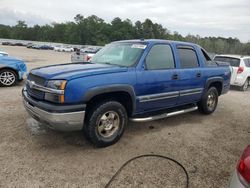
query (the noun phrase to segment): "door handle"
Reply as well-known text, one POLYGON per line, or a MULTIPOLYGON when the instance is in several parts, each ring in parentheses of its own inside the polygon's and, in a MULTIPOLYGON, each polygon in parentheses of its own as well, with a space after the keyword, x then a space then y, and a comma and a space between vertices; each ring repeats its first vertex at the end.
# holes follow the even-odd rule
POLYGON ((196 76, 196 77, 200 78, 201 77, 201 73, 197 73, 196 76))
POLYGON ((179 78, 178 74, 174 74, 172 77, 172 80, 178 80, 179 78))

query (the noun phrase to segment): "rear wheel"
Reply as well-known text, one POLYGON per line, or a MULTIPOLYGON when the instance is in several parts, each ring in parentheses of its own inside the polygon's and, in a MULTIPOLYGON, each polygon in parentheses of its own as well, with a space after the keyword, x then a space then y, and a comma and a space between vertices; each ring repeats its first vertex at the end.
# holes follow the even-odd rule
POLYGON ((249 83, 249 79, 247 79, 243 85, 243 86, 240 87, 241 92, 242 91, 246 91, 248 89, 249 83))
POLYGON ((84 128, 84 132, 86 136, 86 138, 96 146, 99 147, 105 147, 113 144, 117 142, 121 137, 124 131, 124 128, 127 124, 128 120, 126 111, 122 104, 116 101, 107 101, 105 102, 99 103, 92 107, 89 111, 86 118, 86 123, 84 128))
POLYGON ((216 88, 214 87, 210 87, 207 91, 203 96, 201 100, 198 104, 199 109, 202 113, 206 114, 210 114, 214 112, 216 110, 218 101, 218 92, 216 88))
POLYGON ((0 85, 3 86, 12 86, 16 84, 17 80, 17 74, 12 70, 6 69, 2 69, 4 70, 0 70, 0 85))

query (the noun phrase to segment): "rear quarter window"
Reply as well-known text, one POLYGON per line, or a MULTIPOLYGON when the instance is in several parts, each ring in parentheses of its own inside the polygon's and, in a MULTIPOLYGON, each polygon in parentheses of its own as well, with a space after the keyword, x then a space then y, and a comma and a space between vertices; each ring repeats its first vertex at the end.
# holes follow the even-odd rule
POLYGON ((230 64, 230 66, 235 67, 239 67, 240 65, 240 59, 237 58, 227 57, 218 56, 213 59, 216 61, 225 62, 230 64))
POLYGON ((250 59, 244 59, 244 62, 246 67, 250 67, 250 59))
POLYGON ((207 66, 217 66, 217 64, 211 59, 209 55, 205 50, 201 49, 203 57, 204 60, 207 66))

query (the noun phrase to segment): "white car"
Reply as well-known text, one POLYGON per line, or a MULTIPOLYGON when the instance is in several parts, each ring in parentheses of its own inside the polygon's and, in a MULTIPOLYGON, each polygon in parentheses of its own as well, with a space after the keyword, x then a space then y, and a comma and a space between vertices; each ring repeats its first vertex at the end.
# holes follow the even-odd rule
POLYGON ((0 52, 0 56, 8 56, 8 53, 1 51, 0 52))
POLYGON ((62 52, 73 52, 74 50, 74 48, 70 47, 56 46, 54 48, 55 51, 62 52))
POLYGON ((71 54, 71 61, 72 63, 83 62, 90 62, 92 57, 102 48, 99 47, 97 48, 87 48, 79 50, 71 54))
POLYGON ((250 56, 232 55, 216 55, 214 58, 215 61, 222 62, 228 62, 230 65, 232 72, 232 74, 230 84, 234 86, 239 86, 242 91, 246 91, 248 88, 250 84, 250 56))

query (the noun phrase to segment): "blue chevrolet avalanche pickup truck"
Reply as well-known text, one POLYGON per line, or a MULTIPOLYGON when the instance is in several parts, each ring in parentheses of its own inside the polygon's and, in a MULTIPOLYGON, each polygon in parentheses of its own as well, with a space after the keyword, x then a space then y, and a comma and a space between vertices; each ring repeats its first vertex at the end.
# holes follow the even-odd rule
POLYGON ((107 45, 92 58, 91 62, 86 63, 65 64, 49 66, 34 69, 29 73, 26 84, 22 92, 24 105, 30 115, 39 121, 44 123, 53 129, 64 131, 68 131, 83 130, 87 138, 97 147, 104 147, 113 144, 119 140, 123 133, 129 119, 138 122, 144 122, 167 117, 187 112, 193 111, 197 109, 206 114, 213 113, 217 106, 219 96, 228 92, 230 85, 230 79, 231 75, 230 68, 226 65, 220 64, 211 60, 205 50, 196 44, 163 40, 128 40, 115 42, 107 45))

